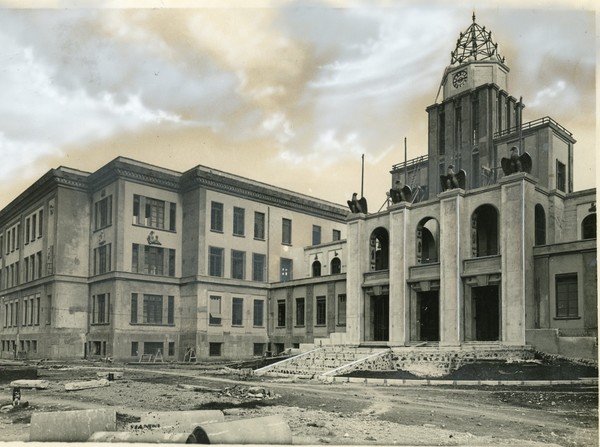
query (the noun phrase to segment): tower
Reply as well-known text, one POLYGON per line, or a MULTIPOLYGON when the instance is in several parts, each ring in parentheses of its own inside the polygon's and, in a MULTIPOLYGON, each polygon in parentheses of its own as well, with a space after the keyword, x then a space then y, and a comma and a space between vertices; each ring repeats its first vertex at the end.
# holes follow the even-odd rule
POLYGON ((428 129, 429 181, 428 187, 431 194, 440 192, 439 176, 445 173, 448 166, 452 164, 456 170, 463 169, 467 172, 467 188, 472 189, 494 182, 497 178, 498 155, 493 144, 494 133, 517 125, 523 105, 507 93, 509 69, 498 50, 498 44, 492 40, 492 32, 476 23, 474 13, 472 22, 468 28, 459 35, 455 49, 451 53, 450 65, 445 68, 441 83, 442 101, 427 107, 429 119, 428 129))

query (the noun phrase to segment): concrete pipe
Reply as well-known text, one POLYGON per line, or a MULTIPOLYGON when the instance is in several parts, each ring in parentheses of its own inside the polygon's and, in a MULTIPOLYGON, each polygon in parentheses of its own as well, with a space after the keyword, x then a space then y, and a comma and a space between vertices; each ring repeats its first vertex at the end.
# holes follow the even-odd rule
POLYGON ((130 427, 135 429, 135 426, 139 424, 142 429, 146 426, 158 428, 163 431, 167 430, 175 432, 186 432, 191 433, 196 427, 211 423, 224 422, 224 415, 222 411, 218 410, 193 410, 189 411, 155 412, 149 412, 142 415, 139 423, 132 423, 130 427))
POLYGON ((185 433, 169 433, 148 431, 142 432, 109 432, 103 431, 94 433, 88 440, 90 442, 102 442, 119 443, 123 442, 132 443, 162 443, 191 444, 196 443, 196 440, 193 434, 185 433))
POLYGON ((93 409, 89 410, 60 411, 56 412, 33 412, 30 425, 30 441, 78 442, 79 441, 87 441, 92 434, 99 431, 116 431, 116 411, 109 409, 93 409))
POLYGON ((196 439, 197 443, 204 444, 292 444, 292 435, 289 426, 281 415, 271 416, 209 424, 199 426, 194 430, 193 434, 196 439))

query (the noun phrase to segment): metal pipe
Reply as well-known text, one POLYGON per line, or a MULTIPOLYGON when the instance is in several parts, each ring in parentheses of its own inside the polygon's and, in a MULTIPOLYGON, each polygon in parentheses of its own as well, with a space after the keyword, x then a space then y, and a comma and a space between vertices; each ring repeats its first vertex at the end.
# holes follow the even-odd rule
POLYGON ((193 434, 185 433, 168 433, 152 431, 138 432, 111 432, 103 431, 94 433, 89 437, 88 442, 100 442, 119 443, 123 442, 134 443, 165 443, 188 444, 196 443, 196 439, 193 434))
POLYGON ((92 409, 90 410, 58 411, 59 412, 33 412, 30 425, 30 441, 79 442, 87 441, 93 433, 101 431, 116 431, 116 411, 113 409, 92 409))
POLYGON ((404 141, 404 161, 405 165, 404 170, 404 185, 407 185, 407 170, 408 172, 407 165, 407 139, 405 136, 404 141))
POLYGON ((292 444, 292 436, 290 428, 281 415, 271 416, 231 421, 222 423, 207 424, 199 426, 194 430, 193 434, 199 444, 292 444))
POLYGON ((361 161, 362 159, 361 166, 361 198, 364 197, 364 154, 362 154, 361 161))

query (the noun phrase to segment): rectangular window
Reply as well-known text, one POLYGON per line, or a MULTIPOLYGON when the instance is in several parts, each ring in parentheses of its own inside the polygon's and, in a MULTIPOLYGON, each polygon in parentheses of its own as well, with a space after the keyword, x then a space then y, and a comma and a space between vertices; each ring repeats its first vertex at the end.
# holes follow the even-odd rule
POLYGON ((150 246, 144 246, 144 273, 152 275, 164 275, 164 249, 160 247, 150 246))
POLYGON ((35 213, 31 218, 31 236, 30 240, 31 242, 35 241, 36 237, 36 234, 37 216, 35 213))
POLYGON ((31 343, 31 348, 34 353, 37 353, 37 340, 32 340, 31 343))
POLYGON ((176 204, 174 203, 170 203, 169 218, 169 230, 172 231, 176 231, 176 204))
POLYGON ((43 219, 44 215, 43 213, 43 209, 39 211, 38 228, 38 238, 41 238, 43 234, 43 219))
POLYGON ((224 255, 223 257, 224 252, 224 248, 213 247, 209 247, 209 275, 211 276, 222 277, 223 275, 224 255))
POLYGON ((221 315, 221 296, 210 296, 209 313, 209 325, 221 325, 222 318, 221 315))
POLYGON ((253 346, 253 355, 256 356, 263 356, 265 351, 265 344, 263 343, 254 343, 253 346))
POLYGON ((34 322, 35 325, 39 325, 40 319, 40 311, 41 299, 39 295, 37 296, 36 297, 36 308, 34 316, 35 319, 34 322))
POLYGON ((253 253, 253 271, 252 275, 253 281, 265 282, 265 275, 266 255, 262 254, 253 253))
POLYGON ((260 212, 255 212, 254 215, 254 238, 264 240, 265 238, 265 214, 260 212))
POLYGON ((144 354, 151 354, 156 355, 159 353, 163 354, 163 351, 164 347, 163 342, 144 342, 143 346, 144 352, 144 354))
POLYGON ((139 356, 139 347, 138 342, 132 342, 131 345, 131 357, 135 357, 139 356))
POLYGON ((264 324, 264 300, 260 300, 256 299, 258 300, 254 300, 253 307, 254 305, 253 312, 253 325, 257 327, 262 327, 264 324))
POLYGON ((167 324, 172 325, 174 324, 174 313, 175 309, 174 304, 174 296, 168 296, 167 317, 167 324))
POLYGON ((37 274, 37 278, 41 278, 42 276, 42 253, 40 250, 36 255, 36 262, 37 274))
POLYGON ((140 203, 140 196, 138 195, 134 195, 133 202, 133 224, 137 224, 138 226, 141 222, 140 203))
POLYGON ((245 232, 245 210, 242 208, 234 207, 233 214, 233 235, 244 236, 245 232))
MULTIPOLYGON (((95 230, 109 226, 112 224, 112 196, 109 196, 95 203, 95 230)), ((33 217, 32 226, 35 227, 35 214, 33 217)))
POLYGON ((304 326, 305 324, 305 299, 303 298, 296 298, 296 325, 299 326, 304 326))
POLYGON ((231 277, 235 279, 245 279, 245 252, 242 251, 232 250, 231 255, 231 277))
POLYGON ((25 224, 25 238, 24 243, 27 244, 29 243, 30 235, 30 218, 27 218, 25 224))
POLYGON ((107 272, 111 270, 111 244, 106 244, 94 249, 94 274, 102 274, 107 272))
POLYGON ((480 124, 479 109, 479 100, 475 99, 472 103, 472 115, 473 137, 473 145, 477 145, 479 137, 479 128, 480 124))
POLYGON ((277 326, 280 327, 285 327, 286 325, 286 304, 285 300, 278 300, 277 305, 277 326))
POLYGON ((160 229, 164 229, 164 222, 165 202, 163 201, 145 197, 145 225, 149 227, 160 229))
POLYGON ((135 324, 138 323, 138 294, 136 293, 132 293, 131 296, 131 303, 130 318, 130 322, 135 324))
POLYGON ((29 281, 29 275, 30 277, 29 270, 29 258, 26 257, 24 260, 24 270, 25 280, 26 282, 29 281))
POLYGON ((34 299, 32 296, 29 301, 29 310, 28 323, 29 325, 33 325, 34 323, 34 299))
POLYGON ((232 298, 232 326, 243 326, 243 298, 232 298))
POLYGON ((455 110, 455 146, 458 151, 460 151, 462 146, 462 108, 458 106, 455 110))
POLYGON ((53 312, 52 305, 52 295, 47 295, 47 299, 46 316, 46 325, 51 325, 52 319, 52 310, 53 312))
POLYGON ((284 282, 292 280, 292 274, 293 262, 291 259, 281 258, 280 263, 280 281, 284 282))
POLYGON ((28 301, 29 300, 25 299, 23 305, 22 322, 22 326, 26 326, 28 323, 27 319, 28 313, 28 301))
POLYGON ((168 356, 174 356, 175 354, 175 343, 173 342, 169 342, 168 345, 168 356))
POLYGON ((221 349, 222 343, 209 343, 209 356, 213 357, 217 356, 221 356, 221 349))
POLYGON ((443 110, 438 115, 438 155, 444 155, 445 153, 445 114, 443 110))
POLYGON ((175 261, 176 251, 173 249, 169 249, 168 252, 168 276, 174 277, 175 275, 175 261))
POLYGON ((132 244, 132 272, 138 273, 139 271, 139 244, 132 244))
POLYGON ((163 297, 159 295, 146 295, 145 293, 143 304, 143 323, 148 324, 162 324, 163 297))
POLYGON ((321 244, 321 226, 316 225, 312 225, 312 245, 317 245, 321 244))
POLYGON ((289 219, 283 218, 282 221, 282 244, 287 245, 291 245, 292 243, 292 221, 289 219))
POLYGON ((326 323, 326 297, 324 296, 319 296, 317 297, 316 298, 316 325, 325 325, 326 323))
POLYGON ((92 323, 96 323, 101 324, 109 322, 108 316, 109 302, 109 294, 99 294, 92 297, 93 299, 93 312, 92 323))
POLYGON ((575 318, 579 316, 578 311, 578 291, 577 274, 557 275, 555 279, 556 283, 556 316, 559 318, 575 318))
POLYGON ((337 241, 341 240, 341 231, 339 230, 335 230, 334 228, 332 238, 333 241, 337 241))
POLYGON ((556 163, 556 188, 561 191, 566 192, 566 169, 565 164, 564 164, 557 160, 556 163))
POLYGON ((223 204, 218 202, 211 202, 211 230, 214 231, 223 232, 223 204))
POLYGON ((31 255, 29 258, 30 262, 30 271, 31 280, 37 279, 36 278, 36 272, 35 259, 35 255, 31 255))
POLYGON ((346 324, 346 294, 339 294, 338 297, 337 321, 338 326, 345 326, 346 324))

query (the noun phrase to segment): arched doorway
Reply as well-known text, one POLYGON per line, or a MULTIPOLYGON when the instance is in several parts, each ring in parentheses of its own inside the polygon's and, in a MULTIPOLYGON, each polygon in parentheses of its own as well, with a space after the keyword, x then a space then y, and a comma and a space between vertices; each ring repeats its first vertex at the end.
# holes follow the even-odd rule
POLYGON ((478 207, 473 213, 471 220, 471 235, 472 257, 480 257, 498 255, 498 220, 499 216, 496 208, 489 204, 485 204, 478 207))
POLYGON ((334 257, 331 261, 330 266, 330 274, 337 274, 341 273, 341 261, 338 257, 334 257))
POLYGON ((435 218, 427 217, 420 221, 417 227, 417 232, 416 237, 417 245, 416 249, 417 263, 422 264, 435 263, 439 261, 439 223, 435 218))
POLYGON ((389 235, 387 230, 382 227, 378 227, 371 233, 370 242, 370 270, 373 271, 385 270, 389 268, 389 235))

